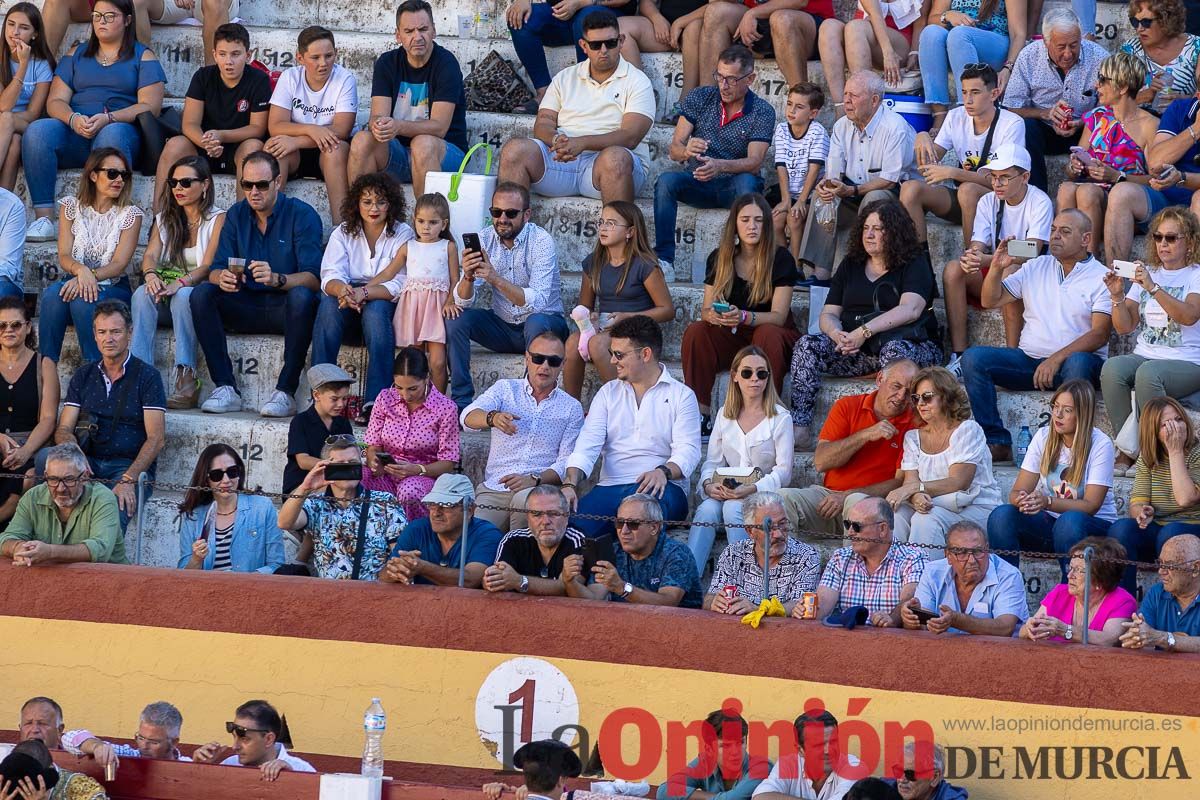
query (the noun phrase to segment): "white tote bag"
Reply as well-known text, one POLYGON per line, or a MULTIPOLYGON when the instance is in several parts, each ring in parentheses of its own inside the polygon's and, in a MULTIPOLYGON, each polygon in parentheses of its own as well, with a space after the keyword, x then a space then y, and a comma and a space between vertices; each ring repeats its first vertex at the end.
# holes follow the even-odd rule
POLYGON ((807 333, 811 335, 816 335, 821 333, 819 321, 821 312, 826 302, 829 292, 829 287, 825 286, 816 286, 814 285, 809 287, 809 300, 807 333))
POLYGON ((439 193, 447 198, 450 208, 450 227, 453 238, 461 253, 462 247, 462 233, 477 233, 490 225, 491 221, 489 210, 493 193, 497 184, 497 177, 491 174, 493 152, 491 146, 485 142, 480 142, 471 147, 464 157, 457 172, 429 172, 426 176, 425 190, 429 193, 439 193), (485 174, 479 175, 464 172, 472 157, 481 147, 486 151, 485 174))

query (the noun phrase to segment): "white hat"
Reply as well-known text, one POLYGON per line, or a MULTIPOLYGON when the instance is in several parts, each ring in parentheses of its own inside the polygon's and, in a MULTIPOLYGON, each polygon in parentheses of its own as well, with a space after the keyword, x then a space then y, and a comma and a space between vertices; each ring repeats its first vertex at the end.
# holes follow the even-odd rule
POLYGON ((1001 145, 996 149, 996 155, 985 165, 978 168, 981 174, 991 171, 997 171, 1007 169, 1015 166, 1027 172, 1031 169, 1031 160, 1028 151, 1021 145, 1009 142, 1001 145))

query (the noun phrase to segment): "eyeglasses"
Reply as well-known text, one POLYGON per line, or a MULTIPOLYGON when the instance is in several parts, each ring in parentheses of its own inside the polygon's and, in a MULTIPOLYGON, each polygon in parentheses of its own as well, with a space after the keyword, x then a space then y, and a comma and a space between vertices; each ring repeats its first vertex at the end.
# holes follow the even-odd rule
POLYGON ((769 370, 762 368, 755 370, 748 368, 743 368, 738 373, 741 379, 746 380, 753 378, 764 381, 770 378, 770 374, 769 370))
POLYGON ((325 446, 342 445, 350 445, 357 446, 358 442, 353 434, 337 434, 326 437, 325 442, 325 446))
POLYGON ((497 219, 503 216, 508 219, 515 219, 523 213, 525 209, 510 209, 493 207, 489 209, 492 218, 497 219))
POLYGON ((1084 565, 1073 565, 1068 566, 1067 573, 1069 575, 1079 574, 1081 575, 1085 573, 1086 569, 1084 565))
POLYGON ((267 191, 271 186, 273 182, 272 180, 255 181, 241 180, 240 185, 243 191, 248 192, 252 190, 263 192, 267 191))
POLYGON ((843 524, 844 530, 859 533, 868 528, 874 527, 882 524, 882 521, 866 522, 859 522, 847 520, 843 520, 843 524))
POLYGON ((533 364, 538 365, 548 364, 553 368, 559 368, 565 359, 561 356, 530 352, 527 354, 533 364))
POLYGON ((104 175, 109 181, 114 181, 119 178, 122 180, 129 180, 132 174, 131 171, 114 168, 98 168, 92 173, 104 175))
POLYGON ((965 548, 946 548, 947 555, 951 556, 960 561, 970 559, 985 559, 988 555, 987 551, 965 548))
POLYGON ((1096 81, 1098 86, 1106 85, 1111 82, 1111 78, 1108 76, 1102 74, 1098 74, 1096 81))
POLYGON ((606 229, 618 227, 629 227, 631 226, 627 223, 611 220, 601 220, 598 224, 599 229, 606 229))
POLYGON ((69 489, 77 487, 83 481, 83 474, 81 473, 74 476, 45 476, 45 482, 51 488, 57 488, 61 486, 69 489))
POLYGON ((1129 20, 1130 26, 1136 30, 1137 28, 1148 29, 1159 19, 1156 15, 1148 18, 1138 18, 1130 15, 1129 20))
POLYGON ((626 528, 633 530, 640 528, 643 522, 634 519, 620 518, 615 519, 615 529, 620 530, 626 528))
POLYGON ((603 48, 610 50, 614 50, 620 45, 620 37, 601 40, 591 40, 583 39, 584 43, 590 51, 594 52, 599 51, 603 48))
POLYGON ((110 24, 116 20, 121 15, 116 12, 93 12, 91 15, 93 22, 100 22, 104 24, 110 24))
POLYGON ((197 177, 185 177, 183 178, 168 178, 167 181, 169 187, 173 189, 179 187, 186 189, 190 189, 195 184, 203 181, 197 177))
POLYGON ((936 395, 936 392, 932 391, 928 391, 918 394, 915 393, 910 395, 910 400, 913 405, 927 404, 932 402, 936 395))
POLYGON ((250 728, 238 725, 228 720, 225 725, 227 732, 235 735, 239 738, 245 738, 249 732, 266 734, 272 731, 266 729, 250 728))
POLYGON ((994 172, 991 172, 989 176, 993 185, 998 186, 1005 186, 1024 175, 1024 173, 1020 173, 1015 175, 1001 175, 994 172))
POLYGON ((1075 413, 1075 408, 1068 406, 1052 405, 1049 410, 1054 417, 1064 417, 1069 416, 1075 413))
POLYGON ((561 511, 555 511, 549 510, 545 511, 537 510, 527 510, 525 515, 529 518, 534 519, 548 518, 555 519, 569 516, 561 511))
POLYGON ((753 70, 740 76, 724 76, 715 71, 711 74, 714 81, 721 86, 726 87, 734 86, 753 74, 753 70))
POLYGON ((10 321, 6 322, 0 322, 0 331, 17 331, 27 324, 25 321, 10 321))
POLYGON ((207 473, 207 477, 209 481, 215 483, 220 481, 227 477, 232 480, 236 480, 240 478, 242 474, 242 469, 236 464, 224 469, 216 468, 209 469, 207 473))
POLYGON ((423 502, 422 505, 428 510, 438 509, 443 510, 447 510, 460 507, 460 503, 423 502))
POLYGON ((1182 235, 1178 234, 1169 234, 1155 233, 1151 236, 1156 243, 1164 243, 1173 244, 1182 238, 1182 235))
POLYGON ((368 208, 388 208, 390 204, 386 199, 371 199, 364 197, 359 200, 359 205, 368 208))
POLYGON ((170 740, 152 739, 143 736, 139 733, 136 733, 133 738, 136 743, 140 746, 147 746, 158 747, 170 740))

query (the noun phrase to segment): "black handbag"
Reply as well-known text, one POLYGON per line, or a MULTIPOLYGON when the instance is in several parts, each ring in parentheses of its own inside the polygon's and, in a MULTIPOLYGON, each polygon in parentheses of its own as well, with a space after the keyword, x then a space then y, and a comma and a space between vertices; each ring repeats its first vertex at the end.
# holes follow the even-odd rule
MULTIPOLYGON (((902 340, 921 342, 929 340, 931 308, 926 308, 917 319, 909 323, 883 331, 873 332, 872 336, 863 343, 862 351, 871 355, 878 355, 883 345, 891 341, 902 340)), ((873 311, 858 313, 843 311, 840 319, 844 331, 853 331, 899 305, 901 292, 890 282, 881 280, 876 283, 872 297, 873 311), (880 309, 880 292, 885 288, 890 289, 896 296, 895 304, 886 308, 880 309)))
POLYGON ((161 115, 155 116, 151 111, 143 112, 137 116, 136 121, 141 136, 140 171, 144 176, 154 177, 167 139, 182 134, 182 119, 180 109, 173 107, 163 108, 161 115))

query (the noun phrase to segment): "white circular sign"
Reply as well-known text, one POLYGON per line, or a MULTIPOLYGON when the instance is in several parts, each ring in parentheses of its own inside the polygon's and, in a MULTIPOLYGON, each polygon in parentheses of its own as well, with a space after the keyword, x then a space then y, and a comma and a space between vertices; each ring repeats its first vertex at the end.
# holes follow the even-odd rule
MULTIPOLYGON (((509 756, 527 742, 551 738, 555 731, 565 725, 579 725, 579 704, 576 692, 565 674, 546 661, 528 657, 519 657, 501 663, 486 677, 477 694, 475 718, 481 741, 501 764, 509 756)), ((575 743, 575 730, 563 732, 559 739, 569 745, 575 743)))

